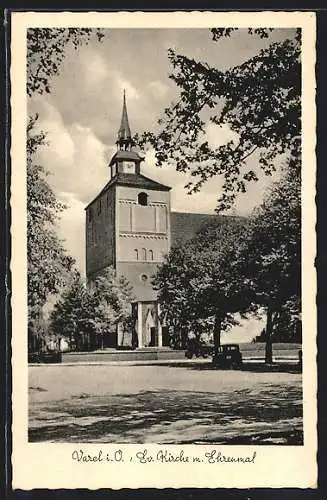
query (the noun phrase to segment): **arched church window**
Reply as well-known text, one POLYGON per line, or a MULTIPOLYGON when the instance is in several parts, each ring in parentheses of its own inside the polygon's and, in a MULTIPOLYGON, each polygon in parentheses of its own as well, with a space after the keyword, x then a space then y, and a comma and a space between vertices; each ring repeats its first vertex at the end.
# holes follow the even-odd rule
POLYGON ((146 250, 144 247, 142 250, 142 260, 146 260, 147 255, 146 250))
POLYGON ((135 259, 138 260, 139 258, 139 254, 138 249, 135 249, 134 251, 135 259))
POLYGON ((153 251, 151 250, 148 251, 149 255, 149 260, 151 260, 152 262, 153 258, 153 251))
POLYGON ((143 206, 147 206, 148 204, 148 197, 147 193, 143 192, 142 192, 138 194, 138 204, 143 206))

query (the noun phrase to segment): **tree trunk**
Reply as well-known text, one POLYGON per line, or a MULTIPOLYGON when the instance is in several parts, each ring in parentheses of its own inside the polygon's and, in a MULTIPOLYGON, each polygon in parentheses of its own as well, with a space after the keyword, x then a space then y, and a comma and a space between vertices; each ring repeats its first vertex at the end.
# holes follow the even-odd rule
POLYGON ((267 311, 266 336, 265 355, 265 363, 268 364, 272 364, 273 359, 272 358, 272 337, 273 317, 273 313, 272 309, 268 306, 267 311))
POLYGON ((215 315, 214 332, 214 345, 215 351, 221 344, 221 324, 222 320, 221 313, 220 310, 218 313, 217 311, 215 315))

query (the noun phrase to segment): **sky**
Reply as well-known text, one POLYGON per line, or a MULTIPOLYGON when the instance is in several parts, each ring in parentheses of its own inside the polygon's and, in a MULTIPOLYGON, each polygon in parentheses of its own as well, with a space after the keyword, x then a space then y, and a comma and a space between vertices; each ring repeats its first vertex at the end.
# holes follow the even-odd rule
MULTIPOLYGON (((226 69, 241 63, 267 45, 267 41, 246 35, 246 31, 241 30, 228 39, 222 39, 217 43, 211 42, 209 29, 111 29, 106 31, 102 44, 94 39, 87 45, 75 50, 68 48, 59 76, 54 77, 51 82, 52 90, 51 94, 28 98, 28 114, 39 112, 39 127, 46 131, 49 144, 38 153, 38 160, 51 174, 48 179, 58 198, 68 206, 58 224, 58 234, 65 242, 65 247, 76 260, 77 267, 85 274, 84 208, 104 186, 110 177, 108 164, 116 149, 115 143, 121 117, 123 89, 126 89, 128 115, 132 133, 156 130, 157 121, 165 108, 178 97, 175 83, 168 77, 172 69, 166 51, 171 47, 179 53, 208 63, 220 69, 226 69)), ((146 153, 141 173, 172 187, 172 210, 190 212, 213 213, 221 190, 222 179, 217 178, 204 185, 200 193, 188 195, 184 187, 188 180, 186 174, 178 173, 171 166, 155 167, 153 150, 146 153)), ((265 191, 274 178, 263 177, 260 181, 251 185, 246 194, 238 196, 233 213, 245 215, 261 202, 265 191)), ((206 130, 209 143, 217 146, 233 138, 233 134, 227 126, 220 129, 214 125, 208 125, 206 130)), ((283 39, 293 34, 291 30, 276 30, 269 41, 283 39)))

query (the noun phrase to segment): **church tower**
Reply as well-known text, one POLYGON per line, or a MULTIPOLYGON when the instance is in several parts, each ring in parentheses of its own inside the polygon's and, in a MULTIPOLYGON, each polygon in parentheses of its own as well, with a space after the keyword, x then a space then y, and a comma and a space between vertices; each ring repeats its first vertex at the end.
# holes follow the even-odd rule
POLYGON ((120 127, 118 131, 117 139, 116 143, 117 147, 117 151, 111 160, 109 166, 111 169, 111 179, 115 178, 119 174, 127 174, 140 175, 140 164, 143 160, 136 151, 132 150, 133 142, 130 129, 127 111, 125 90, 124 92, 122 114, 120 127))
MULTIPOLYGON (((127 112, 126 97, 124 92, 121 122, 117 137, 117 150, 110 161, 109 166, 111 176, 109 181, 102 190, 86 208, 86 272, 89 283, 109 266, 113 266, 118 274, 126 277, 132 286, 135 299, 132 305, 135 332, 138 340, 138 347, 159 347, 167 343, 162 337, 156 293, 151 284, 151 279, 156 269, 170 249, 170 236, 171 232, 170 219, 170 188, 141 174, 141 163, 143 159, 134 148, 127 112)), ((117 344, 121 346, 124 338, 118 328, 117 344)))

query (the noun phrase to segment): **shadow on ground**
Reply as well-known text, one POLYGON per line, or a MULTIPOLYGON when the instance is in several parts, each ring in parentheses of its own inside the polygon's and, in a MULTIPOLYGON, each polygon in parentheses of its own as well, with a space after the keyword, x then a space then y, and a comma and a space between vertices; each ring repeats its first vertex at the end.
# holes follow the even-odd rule
MULTIPOLYGON (((276 373, 302 373, 301 367, 296 363, 291 364, 289 363, 275 363, 268 365, 262 362, 244 362, 242 367, 239 371, 251 372, 260 373, 267 373, 271 372, 276 373)), ((169 361, 165 362, 160 362, 160 366, 164 366, 178 368, 182 368, 188 370, 192 370, 201 371, 208 370, 215 371, 219 372, 221 370, 215 368, 212 363, 212 361, 200 362, 196 361, 187 363, 178 361, 169 361)), ((130 366, 138 366, 140 365, 134 364, 130 364, 130 366)))
POLYGON ((164 444, 276 444, 299 445, 303 443, 302 430, 302 395, 300 387, 268 385, 264 387, 238 390, 231 392, 214 393, 183 391, 148 391, 135 394, 98 396, 83 393, 68 400, 46 403, 37 403, 30 409, 29 422, 29 441, 74 442, 157 443, 164 444))

